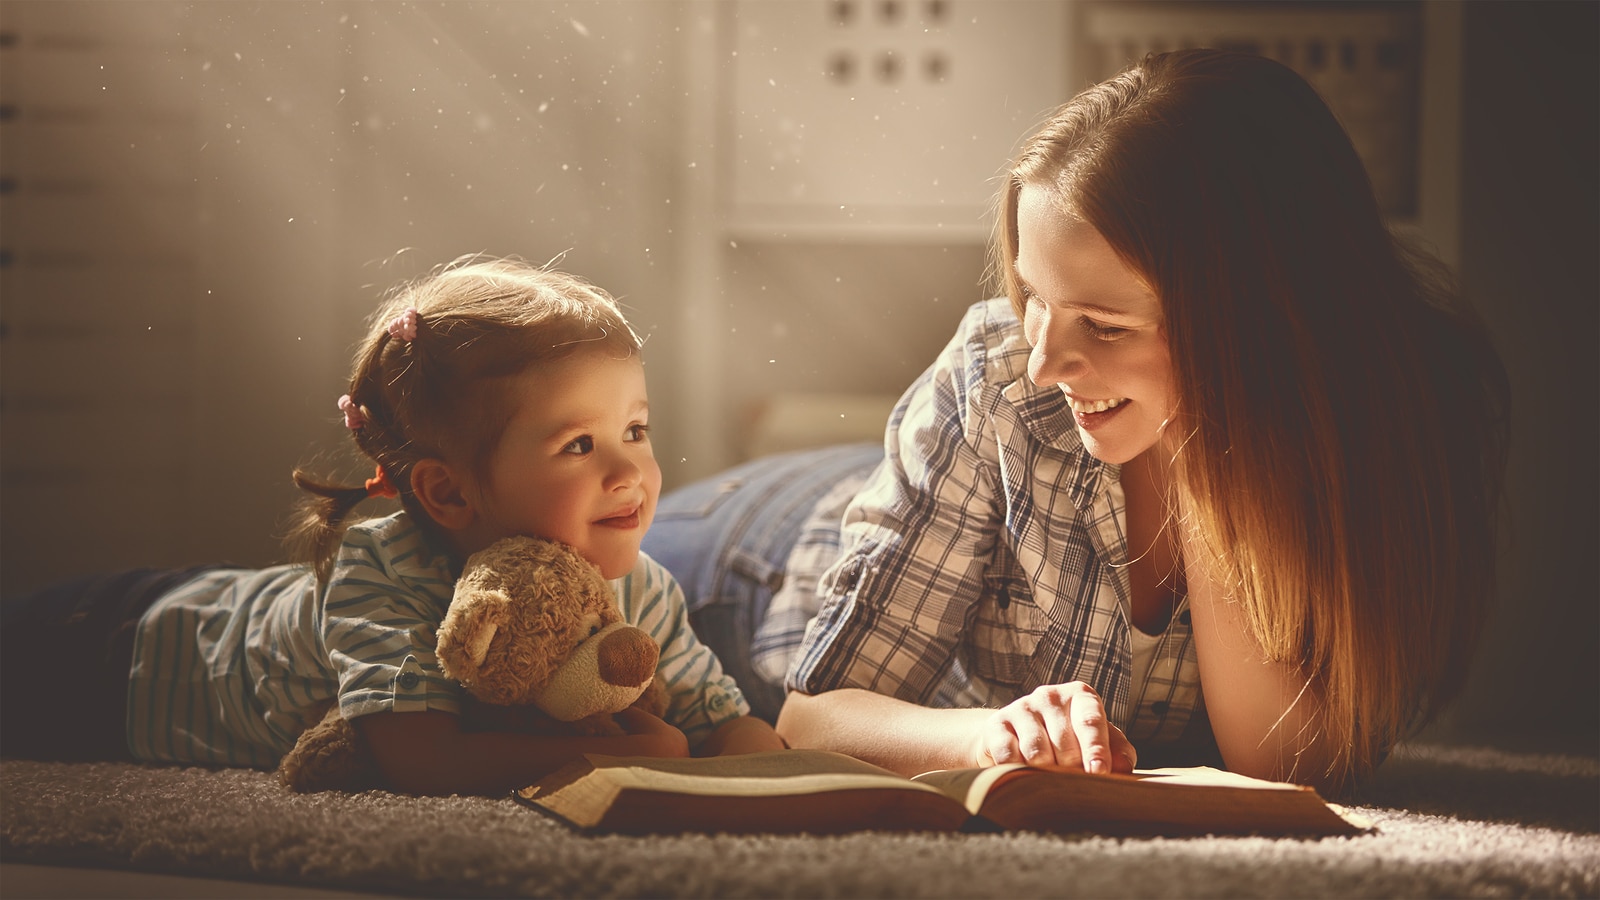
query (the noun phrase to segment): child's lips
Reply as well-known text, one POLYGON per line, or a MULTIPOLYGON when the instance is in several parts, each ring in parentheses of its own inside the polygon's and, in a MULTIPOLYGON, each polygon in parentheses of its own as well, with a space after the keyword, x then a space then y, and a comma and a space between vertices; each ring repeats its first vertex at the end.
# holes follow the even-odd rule
POLYGON ((627 530, 637 528, 640 523, 639 507, 634 507, 620 511, 609 516, 597 520, 596 524, 605 527, 627 530))

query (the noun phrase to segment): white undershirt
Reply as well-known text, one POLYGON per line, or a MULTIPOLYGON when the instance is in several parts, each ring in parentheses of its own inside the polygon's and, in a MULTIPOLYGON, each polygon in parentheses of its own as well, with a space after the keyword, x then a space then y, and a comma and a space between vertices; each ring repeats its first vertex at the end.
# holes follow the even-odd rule
POLYGON ((1129 629, 1132 653, 1132 699, 1137 702, 1142 693, 1154 655, 1156 647, 1164 633, 1148 634, 1130 624, 1129 629))

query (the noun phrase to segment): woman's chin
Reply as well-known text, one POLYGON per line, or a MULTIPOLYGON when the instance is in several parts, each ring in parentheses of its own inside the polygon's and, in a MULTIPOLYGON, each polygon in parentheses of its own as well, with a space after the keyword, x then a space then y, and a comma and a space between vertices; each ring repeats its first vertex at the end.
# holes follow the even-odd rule
POLYGON ((1111 435, 1101 434, 1097 435, 1085 432, 1081 427, 1079 431, 1080 440, 1086 452, 1101 462, 1122 466, 1133 460, 1156 444, 1155 435, 1146 441, 1115 440, 1111 435))

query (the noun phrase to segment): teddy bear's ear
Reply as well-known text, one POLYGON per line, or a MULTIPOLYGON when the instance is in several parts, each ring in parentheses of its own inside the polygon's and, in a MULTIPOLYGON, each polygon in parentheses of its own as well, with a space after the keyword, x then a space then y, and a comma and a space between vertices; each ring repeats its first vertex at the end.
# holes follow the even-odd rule
POLYGON ((493 638, 498 629, 498 623, 486 623, 478 633, 474 635, 472 640, 466 648, 468 655, 475 667, 481 667, 486 657, 493 638))
POLYGON ((437 652, 441 666, 447 676, 463 683, 470 683, 486 658, 493 638, 507 618, 511 600, 502 590, 480 590, 465 598, 458 596, 451 605, 438 631, 437 652))

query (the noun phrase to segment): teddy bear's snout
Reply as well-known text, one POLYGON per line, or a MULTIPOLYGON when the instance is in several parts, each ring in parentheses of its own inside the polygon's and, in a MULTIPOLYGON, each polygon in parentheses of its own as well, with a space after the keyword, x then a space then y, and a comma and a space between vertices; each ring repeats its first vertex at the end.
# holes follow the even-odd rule
POLYGON ((604 635, 598 649, 598 668, 601 678, 608 684, 626 687, 636 687, 649 681, 654 676, 659 654, 657 643, 645 632, 632 626, 624 626, 604 635))

